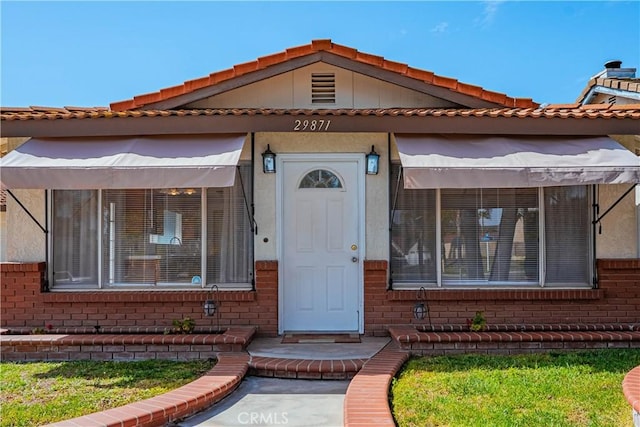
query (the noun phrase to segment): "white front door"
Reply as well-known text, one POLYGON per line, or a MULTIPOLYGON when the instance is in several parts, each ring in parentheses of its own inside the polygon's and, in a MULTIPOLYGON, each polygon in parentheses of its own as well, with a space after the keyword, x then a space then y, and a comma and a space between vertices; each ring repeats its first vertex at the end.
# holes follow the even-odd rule
POLYGON ((314 155, 291 155, 281 160, 282 169, 281 192, 282 203, 281 218, 282 258, 281 305, 281 332, 298 331, 360 331, 362 282, 361 240, 362 233, 361 216, 362 180, 364 176, 361 160, 357 155, 330 156, 314 155))

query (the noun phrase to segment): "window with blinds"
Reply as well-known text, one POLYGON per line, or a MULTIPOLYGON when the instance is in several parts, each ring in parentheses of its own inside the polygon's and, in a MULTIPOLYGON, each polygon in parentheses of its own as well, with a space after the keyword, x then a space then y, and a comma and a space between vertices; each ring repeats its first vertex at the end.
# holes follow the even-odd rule
POLYGON ((581 284, 590 283, 589 272, 590 259, 589 255, 590 225, 588 204, 589 200, 588 187, 584 186, 571 186, 569 187, 549 187, 544 189, 545 213, 546 270, 546 283, 551 284, 581 284))
MULTIPOLYGON (((417 282, 425 282, 436 283, 436 190, 416 190, 406 191, 402 188, 392 199, 395 205, 392 211, 391 226, 391 273, 394 283, 417 282)), ((392 168, 392 182, 394 186, 398 183, 400 168, 392 168)))
POLYGON ((520 188, 516 189, 441 189, 441 211, 443 252, 442 261, 442 283, 477 282, 502 283, 537 282, 539 265, 538 243, 538 201, 536 188, 520 188))
POLYGON ((53 286, 60 288, 89 287, 97 287, 98 281, 98 258, 97 254, 99 226, 98 219, 98 192, 94 190, 62 190, 53 192, 52 199, 52 228, 55 234, 52 244, 53 286))
POLYGON ((250 174, 250 166, 239 166, 235 187, 209 189, 207 196, 207 284, 216 284, 222 288, 226 286, 237 288, 239 284, 249 285, 253 278, 253 235, 248 210, 251 203, 249 198, 245 203, 245 196, 250 197, 252 193, 250 174))
POLYGON ((197 278, 201 276, 201 189, 142 189, 138 190, 103 190, 103 216, 105 232, 102 241, 103 277, 106 285, 127 284, 143 285, 184 284, 198 283, 197 278))
POLYGON ((590 286, 590 231, 588 186, 533 188, 452 189, 431 190, 423 189, 404 189, 398 178, 401 165, 393 165, 392 172, 391 249, 391 279, 394 285, 404 283, 408 286, 434 285, 438 286, 471 284, 493 286, 526 285, 553 285, 590 286), (440 208, 438 221, 436 214, 437 201, 440 208), (440 255, 437 260, 436 249, 439 244, 440 255), (545 277, 540 277, 540 270, 545 271, 545 277), (546 245, 540 247, 542 239, 546 245), (545 263, 541 270, 542 259, 545 263))
POLYGON ((200 287, 215 284, 237 288, 250 288, 253 275, 253 236, 247 206, 251 205, 250 165, 238 166, 238 176, 233 187, 217 188, 120 189, 106 190, 58 190, 53 192, 52 208, 53 212, 52 231, 54 278, 53 287, 117 287, 121 286, 142 287, 158 286, 171 287, 200 287), (100 270, 102 283, 98 283, 100 270), (203 274, 203 264, 207 274, 203 274))

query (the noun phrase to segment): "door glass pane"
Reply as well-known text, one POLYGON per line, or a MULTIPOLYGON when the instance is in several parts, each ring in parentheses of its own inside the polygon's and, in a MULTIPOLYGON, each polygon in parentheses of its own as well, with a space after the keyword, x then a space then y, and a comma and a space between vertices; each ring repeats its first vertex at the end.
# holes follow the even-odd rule
POLYGON ((340 180, 333 172, 323 169, 317 169, 306 174, 303 178, 300 183, 299 188, 303 189, 306 188, 343 188, 342 182, 340 180))
POLYGON ((442 261, 443 283, 482 282, 499 283, 538 282, 538 201, 536 188, 519 188, 515 189, 445 189, 441 191, 441 211, 443 252, 442 261))

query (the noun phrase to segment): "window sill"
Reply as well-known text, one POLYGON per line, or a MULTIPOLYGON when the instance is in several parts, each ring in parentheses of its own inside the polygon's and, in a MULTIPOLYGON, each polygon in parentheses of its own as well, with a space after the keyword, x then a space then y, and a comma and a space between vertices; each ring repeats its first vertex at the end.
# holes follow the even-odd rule
MULTIPOLYGON (((70 290, 46 292, 42 294, 44 302, 55 303, 69 302, 102 303, 141 302, 201 302, 205 300, 210 293, 208 289, 188 290, 142 290, 138 289, 132 290, 121 290, 105 289, 107 290, 68 291, 70 290)), ((221 302, 228 301, 254 301, 256 297, 256 292, 249 290, 225 290, 217 293, 217 297, 221 302)))
MULTIPOLYGON (((426 300, 431 301, 484 300, 596 300, 604 298, 605 294, 604 290, 598 289, 513 289, 442 289, 426 288, 426 300)), ((413 301, 417 300, 417 290, 391 290, 387 292, 387 299, 391 301, 413 301)))

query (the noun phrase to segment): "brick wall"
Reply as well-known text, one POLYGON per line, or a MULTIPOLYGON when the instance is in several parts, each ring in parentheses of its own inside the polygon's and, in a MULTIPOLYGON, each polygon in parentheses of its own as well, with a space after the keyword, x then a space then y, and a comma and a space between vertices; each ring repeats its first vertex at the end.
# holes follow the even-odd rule
MULTIPOLYGON (((202 305, 209 295, 207 291, 100 291, 78 292, 41 292, 41 286, 44 276, 45 263, 1 263, 0 268, 0 327, 26 331, 51 325, 55 330, 91 329, 98 325, 104 330, 120 328, 143 328, 147 330, 171 328, 173 320, 191 316, 196 322, 196 330, 216 330, 217 317, 204 317, 202 305)), ((278 280, 277 261, 261 261, 256 263, 256 291, 219 291, 220 327, 252 325, 257 327, 260 335, 277 335, 277 284, 278 280)))
MULTIPOLYGON (((426 292, 426 303, 429 309, 432 325, 465 325, 467 319, 473 317, 476 311, 484 311, 488 324, 563 324, 640 323, 640 259, 604 259, 598 261, 599 289, 569 290, 537 289, 523 290, 430 290, 426 292)), ((397 324, 429 324, 429 318, 419 321, 413 318, 413 307, 417 300, 417 291, 399 290, 387 291, 387 261, 367 261, 365 265, 365 322, 367 334, 380 335, 386 334, 386 326, 397 324)))
MULTIPOLYGON (((93 328, 96 324, 106 328, 169 328, 173 320, 188 316, 195 319, 197 329, 206 330, 216 327, 216 318, 203 316, 202 305, 207 296, 207 291, 137 291, 41 292, 45 263, 1 263, 0 268, 0 325, 4 328, 28 330, 50 324, 55 328, 93 328)), ((605 259, 598 261, 599 289, 573 290, 534 289, 528 290, 430 290, 425 293, 433 325, 462 325, 478 310, 484 311, 488 324, 640 323, 640 260, 617 260, 605 259)), ((278 317, 278 261, 257 261, 256 266, 256 291, 220 291, 220 327, 252 325, 258 327, 258 335, 271 336, 277 335, 278 317)), ((416 301, 417 291, 387 290, 387 261, 365 261, 365 332, 369 335, 387 335, 386 326, 398 324, 428 324, 428 319, 417 321, 413 318, 413 306, 416 301)))

